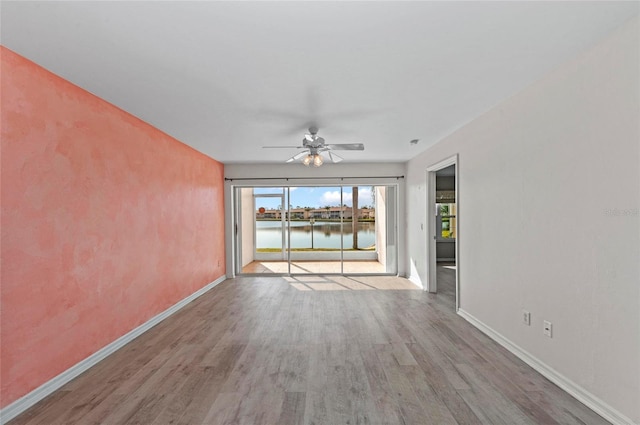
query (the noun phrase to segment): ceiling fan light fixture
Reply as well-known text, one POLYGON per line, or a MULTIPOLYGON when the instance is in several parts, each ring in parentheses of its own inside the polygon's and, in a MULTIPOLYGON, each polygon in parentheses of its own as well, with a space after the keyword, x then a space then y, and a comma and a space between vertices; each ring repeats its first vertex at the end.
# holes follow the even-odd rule
POLYGON ((323 165, 325 159, 329 160, 333 163, 339 163, 344 159, 331 151, 334 150, 359 151, 364 150, 364 145, 361 143, 325 144, 325 139, 317 135, 318 129, 315 127, 309 127, 309 133, 304 135, 302 146, 263 146, 263 148, 287 148, 304 149, 285 161, 288 163, 295 162, 299 160, 306 166, 314 165, 314 167, 319 167, 323 165), (326 153, 327 158, 323 157, 322 153, 326 153))
POLYGON ((313 157, 313 165, 316 167, 320 167, 323 163, 323 159, 321 155, 319 154, 315 154, 313 157))

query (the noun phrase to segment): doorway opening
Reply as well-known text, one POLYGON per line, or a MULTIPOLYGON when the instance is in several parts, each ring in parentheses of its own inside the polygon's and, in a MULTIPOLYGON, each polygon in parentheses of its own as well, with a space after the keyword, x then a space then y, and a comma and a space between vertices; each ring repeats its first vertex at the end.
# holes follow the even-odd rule
POLYGON ((459 211, 457 176, 458 168, 457 155, 431 166, 427 170, 428 193, 427 220, 429 230, 427 243, 428 269, 427 291, 434 293, 438 293, 450 301, 453 308, 457 311, 459 304, 459 226, 458 209, 459 211))
POLYGON ((236 274, 274 274, 278 275, 327 274, 353 275, 372 274, 397 275, 397 189, 395 185, 345 186, 283 186, 271 187, 251 186, 234 188, 236 207, 236 251, 234 268, 236 274))

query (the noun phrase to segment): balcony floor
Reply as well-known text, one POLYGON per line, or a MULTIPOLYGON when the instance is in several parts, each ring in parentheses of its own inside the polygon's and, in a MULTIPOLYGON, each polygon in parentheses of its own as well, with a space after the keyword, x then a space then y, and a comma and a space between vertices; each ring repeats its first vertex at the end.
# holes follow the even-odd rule
MULTIPOLYGON (((291 266, 291 274, 316 274, 341 273, 340 266, 340 261, 292 261, 291 266)), ((287 261, 254 261, 243 267, 242 273, 265 273, 288 274, 288 265, 287 261)), ((385 273, 385 266, 377 261, 344 261, 344 274, 376 274, 385 273)))

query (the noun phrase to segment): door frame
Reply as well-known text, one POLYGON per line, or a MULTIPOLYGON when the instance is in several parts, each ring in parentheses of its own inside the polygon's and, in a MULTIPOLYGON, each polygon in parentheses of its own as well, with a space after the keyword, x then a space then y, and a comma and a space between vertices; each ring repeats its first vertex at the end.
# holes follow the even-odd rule
POLYGON ((456 214, 456 238, 455 242, 456 264, 455 299, 456 313, 459 309, 460 249, 460 221, 459 166, 459 156, 457 153, 452 156, 446 158, 426 168, 427 190, 426 220, 428 232, 427 233, 426 249, 427 261, 427 284, 425 290, 432 293, 437 293, 437 276, 436 235, 435 231, 436 223, 436 216, 434 212, 434 207, 436 203, 436 172, 452 165, 455 165, 455 192, 456 214))

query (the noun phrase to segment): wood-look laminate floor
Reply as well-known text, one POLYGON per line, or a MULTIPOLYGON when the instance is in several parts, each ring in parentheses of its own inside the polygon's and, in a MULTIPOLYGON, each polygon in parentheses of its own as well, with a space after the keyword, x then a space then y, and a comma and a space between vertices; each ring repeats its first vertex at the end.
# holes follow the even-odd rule
POLYGON ((445 425, 450 424, 604 424, 608 423, 454 314, 452 294, 446 283, 451 271, 444 270, 439 295, 416 290, 404 279, 392 277, 314 277, 313 287, 304 281, 273 277, 250 277, 227 280, 12 421, 11 425, 42 424, 237 424, 248 425, 271 424, 421 424, 445 425))

